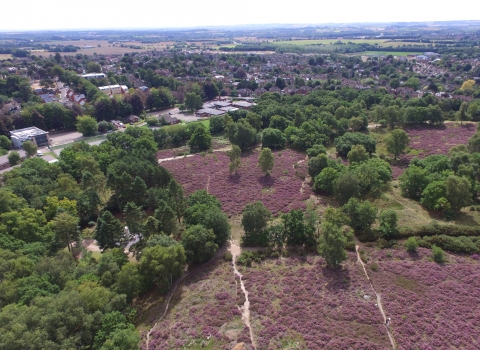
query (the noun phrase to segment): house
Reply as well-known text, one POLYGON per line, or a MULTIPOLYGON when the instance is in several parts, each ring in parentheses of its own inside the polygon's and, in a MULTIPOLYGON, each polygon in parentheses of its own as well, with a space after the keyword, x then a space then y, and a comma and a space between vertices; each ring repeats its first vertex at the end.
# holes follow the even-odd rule
POLYGON ((48 132, 42 130, 36 127, 29 127, 24 129, 14 130, 10 131, 11 140, 13 144, 13 147, 20 148, 22 147, 23 142, 29 140, 38 146, 42 146, 47 145, 50 143, 48 132))
POLYGON ((312 88, 308 86, 303 86, 299 88, 296 92, 296 94, 300 94, 305 95, 309 94, 312 90, 312 88))
POLYGON ((281 93, 281 89, 276 86, 274 86, 270 88, 269 91, 270 92, 275 93, 273 92, 281 93))
MULTIPOLYGON (((6 155, 0 156, 0 170, 6 169, 10 167, 12 167, 11 166, 8 160, 8 154, 6 155)), ((16 152, 18 152, 21 158, 21 160, 24 160, 26 157, 26 152, 23 150, 19 150, 16 152)))
POLYGON ((244 89, 239 89, 237 92, 239 97, 247 97, 252 96, 253 92, 251 89, 247 88, 242 88, 244 89))
POLYGON ((158 117, 160 122, 163 124, 164 122, 169 125, 179 124, 181 122, 177 118, 171 115, 167 114, 163 115, 159 115, 158 117))
POLYGON ((86 96, 83 94, 79 94, 74 92, 73 90, 69 89, 66 94, 67 99, 68 99, 72 102, 76 103, 83 106, 86 101, 86 96))
POLYGON ((251 108, 251 107, 255 105, 256 104, 244 101, 237 101, 232 103, 232 106, 235 107, 247 110, 251 108))
POLYGON ((43 101, 44 103, 59 102, 59 99, 53 94, 48 93, 46 94, 40 94, 39 96, 43 101))
POLYGON ((258 97, 267 92, 267 90, 263 88, 258 88, 254 91, 254 95, 258 97))
POLYGON ((12 114, 19 113, 21 110, 21 106, 18 102, 14 101, 11 102, 6 104, 2 107, 2 113, 6 115, 8 114, 12 114))
POLYGON ((196 113, 197 117, 202 117, 206 118, 214 116, 220 116, 225 114, 226 112, 221 110, 210 108, 205 108, 198 110, 196 113))
POLYGON ((125 116, 124 121, 127 123, 135 123, 140 121, 140 118, 138 116, 132 115, 130 115, 126 117, 125 116))

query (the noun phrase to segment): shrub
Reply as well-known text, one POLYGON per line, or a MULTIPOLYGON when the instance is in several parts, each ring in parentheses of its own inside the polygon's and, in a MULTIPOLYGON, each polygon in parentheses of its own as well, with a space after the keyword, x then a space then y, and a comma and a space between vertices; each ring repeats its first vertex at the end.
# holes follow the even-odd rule
POLYGON ((442 263, 445 261, 445 257, 443 249, 434 245, 432 247, 432 258, 438 263, 442 263))
POLYGON ((405 243, 406 250, 411 253, 415 253, 416 252, 418 247, 418 243, 415 237, 409 237, 405 243))
POLYGON ((233 257, 233 255, 229 252, 225 252, 223 256, 223 259, 226 261, 232 261, 233 257))
POLYGON ((379 271, 379 267, 377 263, 374 262, 369 265, 369 266, 371 270, 375 272, 379 271))

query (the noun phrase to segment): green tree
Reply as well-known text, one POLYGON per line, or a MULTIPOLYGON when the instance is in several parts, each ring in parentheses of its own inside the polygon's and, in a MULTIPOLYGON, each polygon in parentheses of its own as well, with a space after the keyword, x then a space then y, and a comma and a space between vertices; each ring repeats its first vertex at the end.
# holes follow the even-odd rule
POLYGON ((458 112, 456 112, 455 116, 456 120, 457 120, 461 122, 461 126, 462 125, 464 120, 465 121, 471 120, 471 116, 468 113, 468 103, 463 101, 458 112))
POLYGON ((229 123, 227 126, 227 132, 229 140, 232 144, 238 145, 241 150, 243 151, 256 144, 257 140, 257 133, 255 129, 244 119, 240 119, 237 123, 229 123))
POLYGON ((212 137, 210 133, 203 125, 204 124, 200 124, 201 126, 202 127, 197 127, 193 133, 189 141, 189 145, 192 149, 201 150, 207 150, 211 147, 212 143, 212 137))
POLYGON ((11 151, 8 156, 8 161, 11 166, 15 166, 16 165, 20 162, 21 158, 19 153, 16 151, 11 151))
POLYGON ((134 263, 128 262, 122 266, 121 271, 117 274, 115 283, 112 288, 115 291, 120 294, 125 294, 127 297, 127 302, 130 303, 138 296, 141 290, 142 280, 138 270, 138 265, 134 263))
POLYGON ((348 153, 347 156, 349 163, 360 163, 370 158, 363 145, 354 145, 348 153))
POLYGON ((119 220, 115 219, 115 218, 110 211, 106 210, 101 214, 97 221, 95 237, 98 242, 100 248, 103 250, 110 248, 114 248, 119 246, 125 246, 124 231, 124 227, 119 220))
POLYGON ((170 289, 175 279, 181 277, 183 273, 186 261, 186 257, 184 249, 182 245, 174 245, 166 248, 161 246, 148 247, 143 250, 139 265, 139 271, 145 282, 145 289, 148 290, 153 284, 157 284, 162 289, 166 291, 170 289))
POLYGON ((334 184, 334 191, 335 195, 340 202, 341 203, 346 203, 350 198, 359 196, 361 188, 359 179, 356 175, 352 173, 347 171, 340 174, 336 180, 334 184))
POLYGON ((315 225, 310 225, 305 222, 304 215, 302 210, 292 210, 291 212, 286 214, 282 215, 282 220, 284 228, 284 234, 286 238, 289 245, 304 245, 308 247, 315 245, 315 225))
POLYGON ((445 262, 445 256, 444 252, 441 247, 440 247, 433 245, 432 248, 432 257, 434 261, 438 263, 442 263, 445 262))
POLYGON ((269 175, 272 170, 273 170, 274 164, 274 156, 270 149, 271 148, 263 148, 260 153, 258 160, 258 164, 265 175, 269 175))
POLYGON ((339 266, 348 257, 345 248, 347 241, 345 236, 341 229, 341 228, 330 222, 326 221, 322 223, 322 233, 320 237, 318 249, 319 254, 324 257, 328 266, 335 268, 339 266))
POLYGON ((201 108, 203 104, 201 96, 200 96, 193 92, 191 92, 186 94, 184 103, 187 108, 187 109, 195 111, 201 108))
POLYGON ((182 235, 182 242, 188 262, 199 263, 203 263, 209 261, 215 254, 218 249, 218 245, 214 243, 215 235, 211 229, 207 229, 202 225, 195 225, 189 227, 182 235))
POLYGON ((327 168, 329 164, 327 155, 322 153, 317 156, 310 159, 309 158, 308 165, 308 172, 311 177, 314 178, 319 174, 326 168, 327 168))
POLYGON ((31 157, 35 155, 36 155, 38 149, 37 145, 32 142, 32 141, 29 140, 22 143, 22 149, 26 152, 27 156, 27 157, 31 157))
POLYGON ((210 119, 210 124, 209 129, 210 127, 210 133, 219 133, 224 131, 225 127, 225 120, 224 116, 212 116, 210 119))
POLYGON ((268 128, 263 130, 262 137, 262 148, 268 148, 272 149, 279 148, 283 148, 285 147, 286 139, 285 135, 281 131, 277 129, 268 128))
POLYGON ((4 135, 0 135, 0 149, 10 150, 9 149, 11 148, 12 144, 11 140, 6 136, 4 135))
POLYGON ((232 149, 229 151, 227 153, 230 159, 229 169, 230 173, 234 173, 236 174, 239 167, 240 167, 241 161, 241 152, 240 148, 236 145, 232 145, 232 149))
POLYGON ((418 247, 418 243, 415 237, 410 237, 406 240, 405 244, 406 250, 410 253, 416 253, 418 247))
POLYGON ((138 234, 142 233, 143 229, 143 223, 146 216, 145 212, 143 211, 141 207, 137 206, 134 202, 128 202, 125 206, 123 211, 124 213, 125 222, 131 234, 138 234))
POLYGON ((350 198, 348 202, 343 206, 342 210, 349 219, 349 224, 355 231, 360 232, 366 232, 370 231, 372 224, 375 222, 377 213, 377 208, 368 201, 362 202, 355 198, 350 198))
POLYGON ((392 131, 386 139, 387 151, 393 154, 396 159, 400 154, 404 152, 410 141, 408 136, 405 130, 397 129, 392 131))
POLYGON ((476 132, 473 136, 468 139, 468 150, 472 153, 476 152, 479 153, 480 153, 480 132, 476 132))
POLYGON ((423 191, 421 196, 420 203, 428 209, 431 210, 442 210, 444 209, 442 205, 444 203, 439 199, 445 199, 446 195, 446 181, 442 180, 437 181, 433 181, 429 183, 423 191))
POLYGON ((336 181, 340 174, 337 170, 331 167, 327 167, 320 172, 320 174, 315 177, 314 185, 313 189, 318 192, 324 192, 327 194, 333 194, 335 186, 336 181))
POLYGON ((420 83, 419 79, 415 77, 411 77, 405 82, 405 86, 409 87, 416 91, 417 90, 418 90, 420 83))
POLYGON ((78 131, 84 135, 82 136, 90 136, 95 135, 98 129, 98 125, 96 119, 90 116, 86 115, 85 116, 81 116, 77 117, 77 122, 76 126, 78 131))
POLYGON ((467 178, 452 175, 447 178, 446 185, 446 198, 450 204, 451 208, 454 212, 458 212, 464 207, 468 206, 472 202, 471 184, 467 178))
POLYGON ((420 199, 421 196, 424 190, 427 186, 429 182, 427 176, 427 172, 426 170, 414 165, 410 165, 406 170, 399 178, 400 187, 402 192, 402 195, 416 200, 420 199))
POLYGON ((398 216, 396 211, 392 209, 388 209, 383 211, 379 214, 380 230, 385 237, 385 238, 390 239, 395 238, 398 234, 398 229, 397 224, 398 220, 398 216))
POLYGON ((205 190, 198 190, 194 192, 188 197, 187 203, 189 207, 191 207, 198 204, 205 205, 209 207, 216 207, 220 209, 221 209, 221 202, 215 196, 210 194, 205 190))
MULTIPOLYGON (((79 234, 78 217, 72 215, 67 212, 61 212, 53 219, 53 226, 56 237, 57 242, 65 242, 69 251, 73 253, 73 249, 72 245, 75 241, 77 244, 80 240, 79 234)), ((63 247, 65 244, 62 244, 63 247)))
POLYGON ((101 66, 97 63, 93 62, 89 62, 86 67, 87 73, 101 73, 101 66))
POLYGON ((245 207, 242 212, 242 219, 241 221, 245 234, 242 238, 242 244, 247 246, 252 245, 260 245, 265 246, 268 242, 268 235, 266 231, 267 225, 271 217, 271 212, 265 207, 261 201, 257 201, 253 203, 248 203, 245 207))

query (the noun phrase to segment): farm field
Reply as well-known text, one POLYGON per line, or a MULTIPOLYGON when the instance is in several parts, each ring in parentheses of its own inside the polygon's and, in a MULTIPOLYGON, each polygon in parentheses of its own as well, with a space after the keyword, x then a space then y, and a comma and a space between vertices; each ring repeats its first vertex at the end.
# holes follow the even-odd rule
POLYGON ((226 152, 217 152, 203 155, 197 154, 191 157, 162 162, 163 166, 172 173, 175 178, 184 188, 187 195, 197 190, 205 189, 221 201, 223 210, 230 215, 239 215, 246 204, 260 199, 273 214, 287 212, 293 209, 305 208, 305 201, 310 198, 311 188, 303 182, 307 173, 307 165, 305 161, 305 155, 291 150, 275 151, 275 166, 270 176, 265 176, 257 165, 259 152, 256 150, 242 157, 242 163, 237 174, 229 174, 229 159, 226 152))
MULTIPOLYGON (((79 47, 86 46, 93 46, 93 48, 81 49, 76 52, 62 52, 62 55, 73 56, 79 53, 82 54, 92 55, 95 51, 98 54, 110 55, 113 54, 122 54, 130 52, 140 52, 147 51, 155 49, 159 50, 163 50, 166 46, 172 43, 143 44, 139 42, 122 42, 121 44, 126 45, 132 45, 141 46, 141 49, 134 49, 127 47, 120 47, 120 44, 117 43, 115 47, 106 40, 72 40, 70 41, 51 41, 43 42, 44 44, 55 45, 71 45, 79 47), (102 47, 98 47, 99 44, 102 47)), ((49 54, 53 54, 53 52, 48 52, 49 54)))
POLYGON ((379 43, 379 46, 386 47, 400 47, 404 45, 405 45, 410 48, 427 47, 428 47, 429 43, 412 42, 392 41, 384 41, 381 43, 379 43))
POLYGON ((380 55, 389 56, 387 55, 398 56, 417 55, 423 54, 423 52, 415 51, 405 51, 401 52, 389 51, 365 51, 365 52, 353 54, 356 55, 366 55, 370 56, 375 55, 380 55))
POLYGON ((387 40, 383 39, 321 39, 317 40, 300 40, 284 41, 272 42, 270 43, 281 45, 317 45, 321 44, 326 45, 333 44, 337 42, 341 42, 345 44, 349 42, 356 44, 368 44, 372 45, 384 43, 387 40))
POLYGON ((12 55, 10 54, 0 54, 0 60, 4 60, 11 59, 12 57, 12 55))

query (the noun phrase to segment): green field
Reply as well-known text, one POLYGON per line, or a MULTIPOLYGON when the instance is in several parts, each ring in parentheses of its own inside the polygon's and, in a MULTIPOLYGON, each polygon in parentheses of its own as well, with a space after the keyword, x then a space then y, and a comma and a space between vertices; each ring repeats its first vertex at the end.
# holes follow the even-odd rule
POLYGON ((404 51, 400 52, 386 51, 367 51, 360 53, 354 55, 369 55, 367 56, 376 55, 383 55, 387 56, 389 55, 398 56, 417 55, 423 54, 423 52, 418 52, 404 51))
POLYGON ((336 39, 321 39, 319 40, 299 40, 285 41, 271 42, 271 44, 280 45, 298 45, 302 46, 307 45, 316 45, 320 44, 327 45, 339 42, 346 44, 348 43, 361 44, 368 44, 372 45, 379 44, 379 45, 385 42, 385 39, 340 39, 342 40, 336 39))

